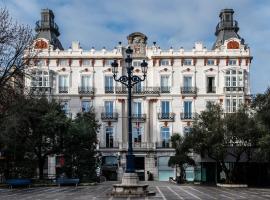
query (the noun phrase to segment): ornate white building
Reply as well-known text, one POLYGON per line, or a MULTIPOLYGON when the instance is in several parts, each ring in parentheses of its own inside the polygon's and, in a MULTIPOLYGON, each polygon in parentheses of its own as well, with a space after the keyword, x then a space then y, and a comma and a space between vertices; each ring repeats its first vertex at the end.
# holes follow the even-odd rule
MULTIPOLYGON (((208 102, 220 103, 226 112, 234 112, 240 104, 250 99, 250 85, 249 76, 251 57, 249 48, 237 33, 239 29, 237 22, 233 20, 233 9, 223 9, 220 14, 220 21, 216 28, 217 39, 212 49, 207 49, 201 42, 197 42, 192 50, 187 50, 182 48, 164 50, 159 47, 157 43, 147 44, 147 36, 138 32, 133 33, 128 36, 127 44, 120 43, 112 50, 103 49, 97 50, 93 48, 89 50, 83 50, 78 42, 73 42, 71 48, 64 50, 60 42, 57 38, 60 34, 57 26, 54 22, 54 16, 51 10, 43 9, 41 15, 41 19, 36 25, 37 37, 33 46, 40 51, 37 59, 30 63, 28 70, 32 73, 32 78, 26 78, 25 83, 31 90, 45 93, 51 98, 58 99, 63 105, 64 111, 73 119, 77 113, 89 110, 92 105, 101 124, 98 149, 103 159, 102 170, 107 179, 120 178, 125 166, 125 157, 127 150, 127 90, 113 80, 110 63, 116 59, 120 66, 119 75, 126 73, 124 60, 125 50, 129 45, 134 51, 133 56, 133 63, 135 75, 142 75, 140 64, 144 58, 148 63, 147 80, 136 86, 133 90, 133 146, 136 159, 136 169, 142 179, 147 179, 147 171, 151 172, 156 180, 167 180, 171 176, 175 176, 174 169, 167 166, 167 161, 174 151, 171 147, 170 138, 174 133, 187 134, 195 115, 205 109, 208 102)), ((54 173, 55 157, 49 161, 48 173, 54 173)), ((191 169, 187 175, 190 180, 194 179, 194 174, 191 169)))

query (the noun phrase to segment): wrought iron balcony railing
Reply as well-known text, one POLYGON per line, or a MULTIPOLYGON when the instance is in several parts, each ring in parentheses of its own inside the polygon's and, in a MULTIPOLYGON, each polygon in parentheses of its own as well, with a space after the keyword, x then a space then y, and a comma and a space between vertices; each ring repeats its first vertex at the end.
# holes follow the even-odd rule
POLYGON ((78 93, 81 94, 93 95, 94 93, 94 88, 92 87, 78 87, 78 93))
POLYGON ((117 121, 118 119, 118 113, 116 112, 102 112, 101 115, 101 119, 104 121, 117 121))
POLYGON ((238 87, 234 86, 230 87, 226 86, 225 88, 224 86, 224 92, 244 92, 244 87, 238 87))
POLYGON ((181 87, 181 94, 192 94, 193 95, 197 93, 197 87, 181 87))
POLYGON ((107 141, 101 142, 99 144, 99 148, 103 148, 101 149, 108 148, 119 148, 119 142, 110 140, 111 141, 107 141))
POLYGON ((105 86, 105 93, 114 93, 114 87, 109 87, 105 86))
POLYGON ((181 120, 192 120, 196 117, 197 113, 185 112, 181 113, 180 112, 180 116, 181 120))
POLYGON ((136 122, 144 122, 146 119, 146 114, 132 114, 132 120, 136 122))
POLYGON ((163 113, 158 113, 158 119, 161 121, 174 121, 175 117, 175 113, 169 112, 171 113, 165 113, 167 112, 163 113))
POLYGON ((161 86, 160 88, 160 92, 163 93, 170 93, 171 88, 168 86, 161 86))
POLYGON ((59 89, 59 93, 68 93, 68 87, 66 86, 59 86, 58 91, 59 89))
POLYGON ((165 140, 157 142, 156 143, 156 148, 172 148, 172 142, 169 140, 165 140))

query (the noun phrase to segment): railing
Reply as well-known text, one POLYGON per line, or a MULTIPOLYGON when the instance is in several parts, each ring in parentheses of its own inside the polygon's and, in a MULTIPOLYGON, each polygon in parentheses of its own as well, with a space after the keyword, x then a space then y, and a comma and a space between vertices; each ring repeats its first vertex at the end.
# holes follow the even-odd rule
POLYGON ((105 93, 114 93, 114 87, 105 87, 105 93))
POLYGON ((56 35, 58 36, 60 35, 58 25, 55 23, 47 21, 43 21, 39 20, 36 22, 36 25, 35 30, 38 31, 42 28, 52 28, 56 31, 56 35))
POLYGON ((181 87, 181 93, 184 94, 196 94, 197 92, 197 87, 181 87))
POLYGON ((158 113, 158 119, 161 121, 174 121, 175 117, 175 113, 158 113))
POLYGON ((105 142, 100 142, 99 144, 99 148, 119 148, 119 142, 115 141, 108 141, 110 142, 103 141, 105 142))
MULTIPOLYGON (((151 95, 152 94, 160 94, 160 87, 146 87, 138 88, 134 87, 132 90, 132 93, 135 94, 142 94, 140 95, 144 94, 147 95, 147 94, 151 95)), ((115 87, 115 93, 118 94, 127 94, 128 90, 126 87, 115 87)))
POLYGON ((138 121, 142 122, 146 120, 146 114, 132 114, 132 120, 134 121, 138 121))
POLYGON ((224 92, 244 92, 244 87, 224 87, 224 92))
POLYGON ((162 140, 164 141, 156 142, 156 148, 172 148, 172 142, 169 140, 162 140))
MULTIPOLYGON (((135 149, 140 149, 142 148, 147 149, 151 149, 155 148, 155 143, 149 142, 132 142, 132 147, 135 149)), ((119 144, 120 148, 121 149, 127 149, 128 147, 128 143, 121 143, 119 144)))
POLYGON ((207 89, 207 93, 216 93, 216 87, 208 87, 207 89))
POLYGON ((68 93, 68 87, 64 86, 65 87, 59 86, 58 90, 59 88, 59 93, 68 93))
POLYGON ((192 120, 196 117, 197 113, 185 112, 181 113, 180 112, 180 116, 181 120, 192 120))
POLYGON ((78 93, 81 94, 86 94, 93 95, 94 93, 94 88, 92 87, 78 87, 78 93))
POLYGON ((35 86, 31 86, 30 88, 30 92, 34 94, 44 94, 51 93, 52 88, 50 87, 45 86, 43 87, 35 86))
POLYGON ((219 30, 231 28, 235 28, 235 29, 239 30, 238 23, 238 22, 234 20, 232 21, 222 21, 217 24, 216 29, 216 33, 214 34, 217 34, 219 30))
POLYGON ((160 92, 163 93, 170 93, 170 90, 171 88, 167 86, 165 87, 166 86, 161 86, 160 88, 160 92))
POLYGON ((141 88, 137 87, 133 87, 132 89, 132 93, 135 94, 144 94, 144 89, 142 86, 141 88))
POLYGON ((127 94, 128 90, 127 87, 115 87, 115 93, 118 94, 127 94))
POLYGON ((116 112, 111 112, 113 113, 107 112, 102 112, 101 115, 101 119, 104 121, 117 121, 118 119, 118 113, 116 112))
POLYGON ((144 87, 144 94, 160 94, 160 87, 144 87))

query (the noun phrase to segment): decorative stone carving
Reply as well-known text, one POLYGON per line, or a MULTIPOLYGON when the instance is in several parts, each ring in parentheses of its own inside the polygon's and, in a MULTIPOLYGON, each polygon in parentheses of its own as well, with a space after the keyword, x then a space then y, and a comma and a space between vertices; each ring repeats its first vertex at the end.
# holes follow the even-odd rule
POLYGON ((146 52, 145 48, 146 48, 147 41, 147 37, 143 34, 139 32, 134 32, 127 37, 129 46, 133 49, 133 57, 144 57, 146 52))

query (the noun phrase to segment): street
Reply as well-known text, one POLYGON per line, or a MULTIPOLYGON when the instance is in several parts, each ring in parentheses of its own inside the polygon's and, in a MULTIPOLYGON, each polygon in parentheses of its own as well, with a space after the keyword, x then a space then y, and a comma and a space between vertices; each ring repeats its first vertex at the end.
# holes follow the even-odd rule
MULTIPOLYGON (((157 195, 148 197, 138 198, 117 198, 118 199, 127 199, 172 200, 195 199, 200 200, 219 199, 231 199, 229 200, 238 199, 251 199, 253 200, 270 199, 270 188, 235 188, 231 189, 225 188, 219 188, 210 186, 188 185, 181 186, 172 184, 167 182, 157 182, 149 182, 149 191, 155 191, 157 195)), ((78 186, 77 188, 72 186, 60 187, 50 187, 28 188, 9 189, 1 188, 0 191, 0 199, 3 200, 72 200, 97 200, 106 199, 110 200, 117 199, 109 196, 108 194, 112 189, 112 184, 116 182, 107 182, 94 186, 78 186)))

